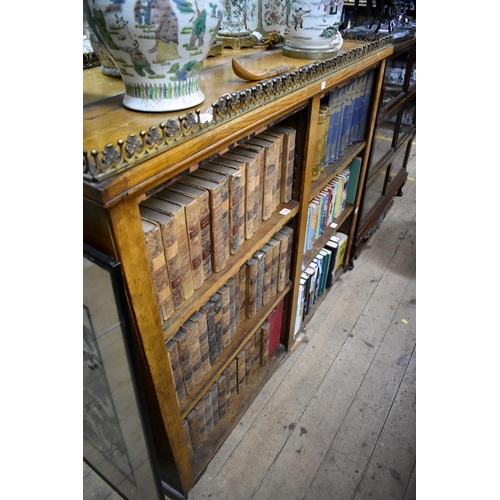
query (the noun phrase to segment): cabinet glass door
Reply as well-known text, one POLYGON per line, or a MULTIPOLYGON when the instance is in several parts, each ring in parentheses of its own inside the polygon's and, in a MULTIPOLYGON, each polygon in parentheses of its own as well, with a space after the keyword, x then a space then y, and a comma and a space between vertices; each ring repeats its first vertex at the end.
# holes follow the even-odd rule
POLYGON ((84 243, 83 266, 83 447, 84 461, 114 489, 128 500, 163 500, 154 456, 151 446, 144 406, 137 392, 129 325, 123 313, 126 309, 120 264, 84 243))

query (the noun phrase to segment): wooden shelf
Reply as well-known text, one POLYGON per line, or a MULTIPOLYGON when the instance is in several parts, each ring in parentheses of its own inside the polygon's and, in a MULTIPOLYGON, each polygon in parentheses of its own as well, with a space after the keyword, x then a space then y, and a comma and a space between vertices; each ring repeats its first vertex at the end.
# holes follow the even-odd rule
POLYGON ((253 234, 252 238, 245 240, 236 254, 230 256, 223 271, 213 274, 192 297, 184 301, 182 305, 169 320, 164 323, 162 327, 165 341, 172 337, 191 313, 197 310, 206 303, 213 294, 233 275, 238 271, 241 266, 275 234, 278 230, 289 222, 298 212, 298 202, 293 200, 286 204, 280 204, 275 211, 267 221, 262 221, 257 231, 253 234), (279 212, 283 210, 290 210, 287 214, 283 215, 279 212), (234 270, 232 275, 230 270, 234 270))
POLYGON ((253 372, 251 374, 242 392, 236 394, 231 401, 228 407, 227 413, 223 419, 219 421, 212 431, 210 435, 199 450, 196 451, 193 461, 193 465, 195 480, 203 473, 210 460, 233 429, 262 388, 279 366, 284 359, 286 354, 286 350, 283 345, 279 345, 265 366, 261 366, 253 372))
POLYGON ((181 406, 181 418, 185 418, 216 380, 232 361, 241 349, 261 325, 264 320, 269 316, 280 301, 291 290, 291 282, 289 282, 284 290, 275 295, 266 305, 260 308, 257 315, 252 318, 247 318, 241 322, 229 345, 223 349, 216 363, 212 365, 211 370, 206 379, 203 380, 187 398, 181 406))

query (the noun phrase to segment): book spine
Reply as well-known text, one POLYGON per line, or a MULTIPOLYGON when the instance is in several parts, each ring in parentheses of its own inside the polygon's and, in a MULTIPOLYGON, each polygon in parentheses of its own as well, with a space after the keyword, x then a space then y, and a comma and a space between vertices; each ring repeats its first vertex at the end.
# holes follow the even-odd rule
POLYGON ((255 371, 261 365, 260 361, 261 355, 261 329, 259 328, 254 334, 252 338, 253 342, 252 352, 253 360, 253 371, 255 371))
POLYGON ((260 363, 263 367, 267 364, 268 360, 269 342, 270 325, 268 321, 264 321, 261 326, 260 350, 260 363))
POLYGON ((253 257, 257 262, 257 273, 256 294, 255 303, 256 311, 259 311, 262 306, 263 294, 264 267, 264 253, 260 250, 254 254, 253 257))
POLYGON ((181 264, 179 256, 179 253, 173 219, 172 220, 172 227, 167 229, 166 227, 162 233, 164 245, 167 269, 168 271, 174 304, 174 308, 177 309, 184 303, 184 298, 183 281, 181 271, 181 264))
POLYGON ((200 438, 200 445, 206 440, 207 436, 207 432, 205 414, 205 407, 202 398, 194 407, 198 421, 199 432, 200 438))
POLYGON ((189 248, 189 242, 185 217, 184 210, 182 210, 173 215, 178 249, 181 262, 182 283, 185 300, 189 298, 194 294, 195 288, 192 265, 189 248))
POLYGON ((212 409, 212 414, 214 428, 217 423, 218 423, 219 419, 218 395, 218 385, 219 384, 215 383, 211 386, 210 390, 212 409))
POLYGON ((236 276, 231 277, 227 280, 226 285, 229 289, 230 303, 230 326, 229 333, 231 339, 236 332, 238 324, 239 312, 239 291, 238 274, 234 275, 236 276))
POLYGON ((209 348, 209 356, 210 364, 213 365, 215 364, 218 358, 217 340, 216 336, 215 327, 215 321, 214 304, 209 301, 202 306, 200 310, 206 315, 207 327, 207 332, 209 348))
POLYGON ((194 372, 191 363, 191 353, 189 343, 188 345, 187 333, 180 328, 176 333, 173 338, 177 343, 180 359, 184 382, 185 391, 187 395, 191 394, 195 387, 194 372))
POLYGON ((241 184, 241 177, 240 173, 235 175, 229 176, 229 220, 230 224, 229 231, 229 243, 230 253, 233 254, 237 253, 240 245, 240 224, 241 184))
POLYGON ((185 400, 186 396, 180 358, 179 355, 177 344, 173 339, 169 339, 166 344, 167 353, 171 369, 178 402, 179 405, 185 400))
POLYGON ((193 369, 195 385, 199 385, 203 379, 203 375, 201 355, 198 327, 196 323, 188 319, 181 327, 180 329, 185 331, 187 335, 187 340, 189 347, 190 351, 191 365, 193 369))
POLYGON ((286 235, 287 239, 286 257, 285 280, 285 285, 290 276, 291 262, 293 243, 293 238, 294 230, 289 226, 283 226, 280 230, 280 232, 286 235))
POLYGON ((284 134, 283 156, 285 161, 283 165, 281 189, 280 200, 283 203, 287 203, 292 199, 293 177, 295 155, 296 129, 290 129, 290 132, 284 134))
POLYGON ((205 412, 205 421, 207 437, 212 431, 214 426, 212 405, 211 394, 208 390, 202 398, 201 401, 203 401, 203 405, 205 412))
POLYGON ((329 119, 330 111, 330 107, 325 105, 321 105, 319 112, 316 133, 316 144, 313 152, 312 181, 318 180, 324 169, 324 160, 325 154, 329 119))
POLYGON ((228 410, 230 405, 232 396, 231 389, 231 379, 230 366, 228 366, 222 373, 222 374, 225 378, 226 382, 226 393, 225 397, 226 403, 226 410, 228 410))
POLYGON ((239 297, 238 312, 238 323, 240 323, 245 319, 246 313, 246 280, 247 274, 246 263, 239 268, 238 274, 238 280, 239 292, 238 299, 239 297))
POLYGON ((269 244, 272 248, 272 258, 271 275, 271 279, 270 288, 271 298, 275 296, 277 292, 278 280, 279 263, 280 251, 280 242, 272 237, 269 241, 269 244))
POLYGON ((210 352, 208 338, 208 330, 206 314, 205 315, 202 311, 198 311, 192 315, 190 319, 196 323, 198 327, 199 340, 201 357, 202 367, 202 371, 204 376, 209 372, 211 367, 210 358, 210 352))
POLYGON ((189 427, 189 423, 187 418, 184 418, 182 422, 185 440, 188 448, 189 457, 191 460, 194 456, 194 452, 192 444, 190 431, 189 427))
POLYGON ((230 380, 230 390, 231 398, 233 398, 237 393, 237 360, 233 359, 229 366, 230 380))
POLYGON ((253 362, 254 358, 253 353, 253 340, 251 340, 246 343, 244 347, 245 355, 245 378, 248 385, 248 381, 251 374, 253 370, 253 362))
POLYGON ((194 408, 187 416, 192 445, 195 453, 199 450, 202 444, 201 430, 200 428, 199 417, 196 409, 194 408))
POLYGON ((222 343, 224 348, 230 344, 231 336, 230 326, 231 314, 230 295, 230 291, 229 287, 225 285, 219 288, 218 293, 220 297, 221 302, 222 318, 222 343))
POLYGON ((256 211, 256 190, 257 174, 256 170, 257 164, 256 160, 248 158, 246 165, 246 187, 245 202, 246 206, 245 217, 245 238, 249 239, 253 236, 255 223, 256 211))
POLYGON ((218 401, 219 419, 223 419, 227 412, 227 384, 226 377, 221 374, 217 380, 218 394, 218 401))
POLYGON ((191 260, 191 266, 193 274, 194 289, 198 289, 203 285, 205 278, 203 267, 202 245, 201 240, 201 234, 198 203, 195 203, 184 207, 188 239, 189 249, 191 260))
POLYGON ((246 355, 244 349, 241 349, 239 353, 236 355, 237 367, 237 384, 238 392, 241 393, 246 384, 246 372, 245 361, 246 355))
POLYGON ((221 297, 219 293, 215 293, 209 300, 214 304, 214 314, 215 334, 217 354, 219 355, 223 349, 223 331, 222 304, 221 297))
POLYGON ((169 280, 160 228, 158 224, 152 224, 152 229, 144 233, 146 248, 159 310, 163 322, 169 319, 174 312, 174 304, 169 280))
POLYGON ((271 297, 271 282, 272 268, 273 250, 271 246, 266 244, 262 249, 262 251, 264 254, 264 265, 263 284, 262 291, 263 289, 262 298, 262 305, 266 305, 270 301, 271 297))
POLYGON ((198 202, 200 225, 200 233, 202 252, 202 263, 205 282, 212 274, 212 240, 211 236, 210 213, 209 196, 207 192, 202 196, 198 197, 198 202))
POLYGON ((257 309, 256 310, 257 300, 257 289, 258 267, 258 261, 252 257, 247 261, 246 266, 247 275, 246 276, 246 317, 251 318, 255 316, 257 309))
POLYGON ((304 309, 304 286, 301 282, 299 285, 298 298, 298 302, 295 323, 294 333, 294 337, 295 339, 300 329, 302 321, 304 309))

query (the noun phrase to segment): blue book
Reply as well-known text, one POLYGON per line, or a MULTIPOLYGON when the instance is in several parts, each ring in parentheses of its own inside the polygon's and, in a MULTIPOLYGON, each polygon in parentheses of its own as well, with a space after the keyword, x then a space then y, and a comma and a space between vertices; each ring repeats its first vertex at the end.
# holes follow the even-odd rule
POLYGON ((338 99, 337 108, 338 106, 337 116, 335 120, 336 124, 335 129, 334 141, 335 147, 334 160, 338 159, 340 155, 340 143, 342 128, 342 124, 345 107, 345 102, 346 84, 338 89, 338 99))
POLYGON ((373 85, 375 70, 371 70, 367 76, 367 80, 364 93, 360 116, 359 132, 358 135, 360 140, 364 139, 366 124, 367 119, 371 101, 371 96, 373 85))

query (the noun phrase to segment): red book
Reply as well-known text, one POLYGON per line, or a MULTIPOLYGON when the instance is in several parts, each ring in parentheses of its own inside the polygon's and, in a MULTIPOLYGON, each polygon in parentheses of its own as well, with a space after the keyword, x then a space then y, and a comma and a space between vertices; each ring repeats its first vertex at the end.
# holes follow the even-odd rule
POLYGON ((282 321, 284 305, 284 299, 282 299, 267 319, 270 325, 269 332, 269 348, 268 355, 270 356, 278 346, 280 342, 280 338, 282 325, 282 321))

